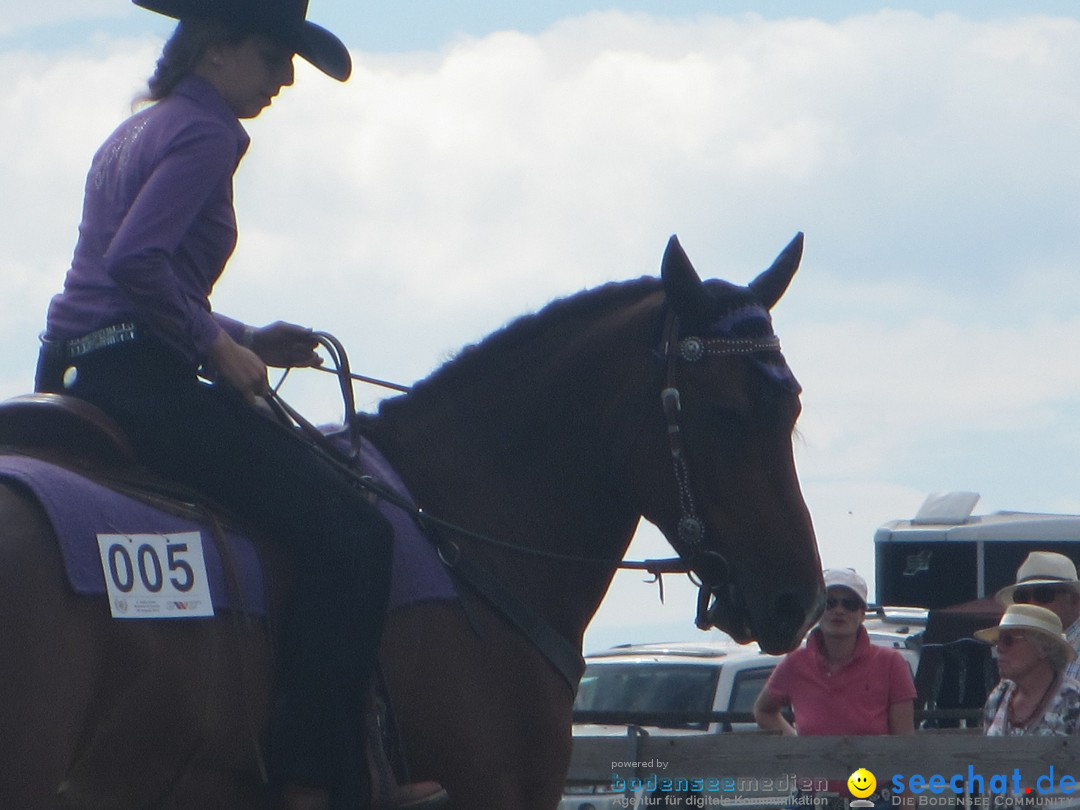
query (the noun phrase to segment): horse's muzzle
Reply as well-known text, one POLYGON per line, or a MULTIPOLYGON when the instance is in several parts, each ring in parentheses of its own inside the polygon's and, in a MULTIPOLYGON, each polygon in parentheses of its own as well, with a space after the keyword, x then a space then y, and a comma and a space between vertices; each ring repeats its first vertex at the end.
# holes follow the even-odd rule
POLYGON ((741 645, 754 640, 748 615, 743 605, 736 595, 734 587, 729 584, 710 587, 704 584, 699 587, 697 613, 695 624, 699 629, 706 630, 715 627, 725 632, 741 645))
POLYGON ((815 604, 807 606, 798 594, 791 592, 781 592, 773 595, 766 606, 767 614, 761 621, 755 621, 734 587, 729 584, 712 588, 702 587, 699 592, 696 624, 701 629, 717 628, 725 632, 740 644, 757 641, 763 652, 774 654, 787 653, 800 644, 805 634, 821 612, 815 604))

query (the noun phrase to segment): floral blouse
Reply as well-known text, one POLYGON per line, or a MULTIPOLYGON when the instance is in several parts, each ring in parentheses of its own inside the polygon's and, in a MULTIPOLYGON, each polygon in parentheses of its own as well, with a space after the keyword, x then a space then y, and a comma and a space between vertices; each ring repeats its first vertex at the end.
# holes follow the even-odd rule
POLYGON ((1065 677, 1053 698, 1048 703, 1042 715, 1023 726, 1014 726, 1008 719, 1008 706, 1016 687, 1013 681, 1003 678, 988 696, 984 708, 984 728, 986 736, 1041 735, 1065 735, 1080 734, 1080 682, 1065 677))

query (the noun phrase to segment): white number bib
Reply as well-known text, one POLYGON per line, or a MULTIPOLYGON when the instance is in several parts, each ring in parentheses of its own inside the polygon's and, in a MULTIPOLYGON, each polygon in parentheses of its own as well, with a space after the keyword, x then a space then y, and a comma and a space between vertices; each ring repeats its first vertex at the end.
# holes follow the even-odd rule
POLYGON ((184 618, 213 616, 214 612, 202 550, 201 536, 198 531, 171 535, 151 534, 97 534, 102 565, 113 617, 129 619, 184 618))

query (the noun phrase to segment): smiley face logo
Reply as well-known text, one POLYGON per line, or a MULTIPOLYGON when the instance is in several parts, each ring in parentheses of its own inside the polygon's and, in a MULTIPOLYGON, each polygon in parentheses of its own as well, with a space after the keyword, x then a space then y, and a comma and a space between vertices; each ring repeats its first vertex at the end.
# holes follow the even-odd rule
POLYGON ((848 780, 847 785, 850 793, 857 798, 863 799, 869 796, 875 791, 877 785, 875 775, 865 768, 860 768, 851 774, 848 780))

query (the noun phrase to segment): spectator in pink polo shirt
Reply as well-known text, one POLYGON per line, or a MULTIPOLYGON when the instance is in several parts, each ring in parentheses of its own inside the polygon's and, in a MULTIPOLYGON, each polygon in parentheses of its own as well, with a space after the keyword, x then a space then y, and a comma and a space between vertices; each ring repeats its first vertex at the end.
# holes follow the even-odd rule
POLYGON ((811 632, 805 645, 791 653, 776 667, 754 705, 755 719, 761 728, 787 735, 864 735, 913 734, 915 686, 907 663, 897 651, 872 644, 863 625, 866 612, 867 587, 864 579, 851 569, 830 569, 825 571, 826 609, 817 627, 811 632), (780 712, 790 706, 794 714, 794 726, 780 712))

